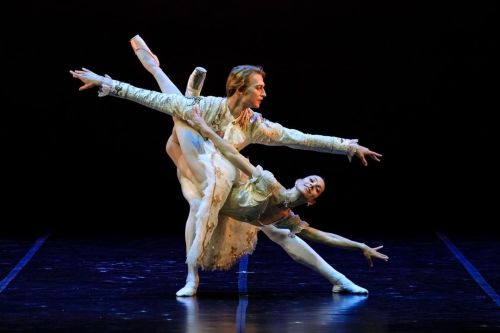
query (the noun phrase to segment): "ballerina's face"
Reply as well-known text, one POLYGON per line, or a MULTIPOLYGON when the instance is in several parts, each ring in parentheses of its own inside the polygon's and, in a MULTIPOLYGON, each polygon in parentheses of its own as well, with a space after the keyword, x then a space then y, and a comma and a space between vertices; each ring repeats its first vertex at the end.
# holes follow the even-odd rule
POLYGON ((295 186, 297 187, 298 191, 302 193, 307 201, 310 202, 314 201, 325 189, 325 185, 324 181, 321 177, 316 175, 313 175, 297 180, 295 186))

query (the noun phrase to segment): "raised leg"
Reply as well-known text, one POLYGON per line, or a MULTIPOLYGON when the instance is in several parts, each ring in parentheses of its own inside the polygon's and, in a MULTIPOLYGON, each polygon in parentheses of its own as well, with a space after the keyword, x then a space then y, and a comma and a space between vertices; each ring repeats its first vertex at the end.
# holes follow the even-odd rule
MULTIPOLYGON (((186 222, 185 232, 186 252, 187 254, 192 245, 196 232, 196 223, 195 218, 201 199, 205 177, 205 170, 203 166, 197 158, 198 154, 202 153, 203 139, 197 132, 193 130, 184 122, 178 119, 174 118, 174 127, 172 133, 167 142, 166 151, 169 156, 177 167, 178 177, 184 197, 188 202, 190 206, 189 216, 186 222)), ((154 55, 140 36, 136 35, 130 41, 135 53, 145 68, 149 72, 153 75, 163 93, 182 94, 159 66, 159 59, 154 55)), ((196 266, 188 264, 188 274, 186 280, 186 285, 175 294, 178 296, 192 296, 196 294, 199 281, 198 269, 196 266)), ((186 95, 191 96, 199 96, 207 72, 203 68, 197 67, 190 76, 186 91, 186 95)))
POLYGON ((157 56, 152 53, 149 48, 144 41, 139 35, 135 35, 130 41, 132 47, 136 55, 146 70, 152 74, 156 80, 160 88, 163 93, 174 94, 178 94, 182 95, 181 91, 172 82, 159 66, 160 64, 157 56))

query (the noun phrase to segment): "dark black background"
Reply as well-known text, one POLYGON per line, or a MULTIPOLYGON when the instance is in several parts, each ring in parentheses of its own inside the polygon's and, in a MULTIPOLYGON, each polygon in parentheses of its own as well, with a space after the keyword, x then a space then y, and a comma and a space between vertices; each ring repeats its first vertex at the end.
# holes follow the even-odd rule
POLYGON ((297 209, 304 219, 321 228, 339 232, 414 232, 448 230, 471 232, 492 228, 497 200, 488 191, 496 192, 496 146, 493 135, 498 76, 494 70, 497 61, 496 8, 492 1, 464 4, 387 2, 263 1, 118 1, 59 2, 55 0, 19 3, 9 13, 15 19, 3 28, 3 88, 1 132, 2 166, 2 220, 5 230, 23 231, 49 228, 76 232, 182 233, 188 206, 183 200, 173 166, 163 149, 173 126, 170 117, 134 103, 113 98, 97 98, 97 91, 78 92, 79 84, 67 71, 86 67, 144 88, 157 89, 154 79, 143 69, 127 41, 139 33, 160 59, 162 67, 182 91, 195 65, 208 69, 203 95, 224 96, 225 78, 233 66, 241 64, 261 64, 266 71, 267 97, 259 111, 269 119, 305 132, 360 139, 360 143, 384 155, 381 163, 371 162, 367 169, 356 159, 350 164, 344 156, 294 150, 284 147, 249 146, 242 152, 254 162, 274 172, 285 186, 291 186, 296 178, 315 173, 325 177, 328 189, 314 207, 297 209), (463 219, 467 227, 458 227, 458 219, 463 219))

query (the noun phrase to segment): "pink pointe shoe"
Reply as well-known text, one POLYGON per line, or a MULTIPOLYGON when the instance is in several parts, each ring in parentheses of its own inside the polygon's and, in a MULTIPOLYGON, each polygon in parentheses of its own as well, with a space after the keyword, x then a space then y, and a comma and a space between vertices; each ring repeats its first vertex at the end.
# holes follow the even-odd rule
POLYGON ((155 67, 159 67, 160 63, 158 57, 153 53, 151 51, 146 44, 142 38, 138 35, 135 35, 130 41, 132 47, 136 55, 145 68, 149 71, 155 67))

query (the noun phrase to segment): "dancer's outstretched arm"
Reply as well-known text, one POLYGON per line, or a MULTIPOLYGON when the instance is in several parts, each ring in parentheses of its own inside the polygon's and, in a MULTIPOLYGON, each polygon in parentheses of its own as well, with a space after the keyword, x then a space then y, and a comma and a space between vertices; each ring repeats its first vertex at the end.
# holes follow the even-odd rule
POLYGON ((382 259, 380 260, 388 261, 389 257, 377 251, 384 246, 373 247, 375 248, 370 247, 363 243, 357 242, 336 234, 331 233, 322 231, 312 227, 308 226, 298 233, 303 238, 330 246, 335 247, 347 249, 357 249, 361 250, 363 254, 366 258, 371 268, 373 264, 372 258, 382 259))
POLYGON ((192 106, 202 99, 198 97, 186 97, 176 94, 165 94, 149 90, 136 87, 126 83, 111 79, 108 75, 104 76, 99 75, 86 68, 82 68, 82 70, 70 70, 70 74, 75 78, 80 80, 84 83, 79 89, 79 91, 90 89, 94 87, 100 87, 99 97, 110 95, 122 98, 147 106, 148 108, 156 110, 174 117, 178 117, 185 120, 188 120, 192 111, 192 106))

